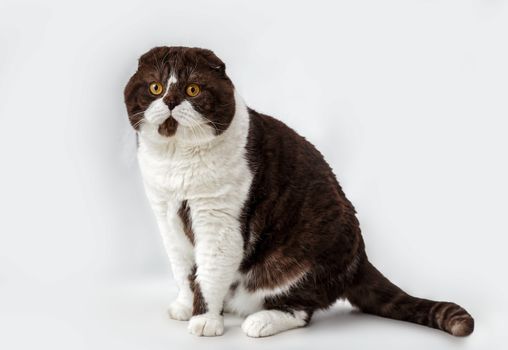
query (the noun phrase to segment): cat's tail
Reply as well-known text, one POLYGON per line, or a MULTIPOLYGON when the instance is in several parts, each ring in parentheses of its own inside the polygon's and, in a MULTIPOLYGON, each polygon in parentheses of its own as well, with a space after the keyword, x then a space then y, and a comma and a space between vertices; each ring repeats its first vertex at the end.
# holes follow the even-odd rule
POLYGON ((393 284, 386 278, 365 258, 359 267, 352 284, 347 290, 346 295, 351 304, 359 308, 363 312, 389 318, 411 322, 442 330, 456 336, 466 336, 472 333, 474 329, 474 320, 465 309, 454 303, 433 301, 414 297, 409 295, 393 284))

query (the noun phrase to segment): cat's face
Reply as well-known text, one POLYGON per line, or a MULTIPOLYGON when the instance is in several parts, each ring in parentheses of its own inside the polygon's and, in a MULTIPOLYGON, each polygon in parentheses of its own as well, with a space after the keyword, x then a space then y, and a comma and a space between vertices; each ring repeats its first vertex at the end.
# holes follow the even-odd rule
POLYGON ((225 64, 211 51, 198 48, 174 47, 156 47, 143 55, 139 60, 138 69, 129 81, 124 91, 125 100, 131 125, 140 133, 154 139, 165 140, 169 138, 176 138, 189 143, 199 143, 209 141, 227 129, 233 118, 235 111, 234 86, 225 73, 225 64))

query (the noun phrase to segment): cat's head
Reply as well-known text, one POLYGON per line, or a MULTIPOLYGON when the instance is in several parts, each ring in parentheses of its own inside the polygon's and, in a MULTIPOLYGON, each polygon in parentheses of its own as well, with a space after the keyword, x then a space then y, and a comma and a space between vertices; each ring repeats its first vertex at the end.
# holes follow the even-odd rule
POLYGON ((227 129, 233 118, 235 111, 234 86, 225 73, 225 65, 212 51, 198 48, 176 47, 155 47, 140 57, 137 72, 131 77, 124 91, 124 96, 131 125, 139 132, 154 139, 165 140, 169 138, 178 138, 191 143, 197 143, 209 141, 227 129))

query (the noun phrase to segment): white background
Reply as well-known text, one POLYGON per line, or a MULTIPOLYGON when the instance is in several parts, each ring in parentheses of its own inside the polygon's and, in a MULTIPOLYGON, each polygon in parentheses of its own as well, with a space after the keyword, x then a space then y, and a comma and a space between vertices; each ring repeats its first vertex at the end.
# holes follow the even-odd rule
POLYGON ((399 349, 487 349, 500 348, 506 323, 507 208, 508 92, 508 5, 506 1, 389 0, 381 1, 182 1, 22 1, 0 0, 0 349, 93 349, 276 348, 364 349, 369 347, 399 349), (123 87, 135 69, 139 55, 157 44, 209 47, 226 62, 228 74, 251 107, 281 119, 313 142, 331 163, 345 191, 357 208, 370 258, 391 280, 417 296, 454 301, 466 307, 476 319, 476 332, 462 340, 428 328, 349 312, 344 306, 318 314, 310 327, 265 339, 247 339, 238 328, 241 320, 229 316, 225 336, 215 339, 198 339, 186 333, 185 323, 168 320, 164 309, 176 294, 161 241, 143 193, 135 156, 134 134, 128 124, 123 101, 123 87))

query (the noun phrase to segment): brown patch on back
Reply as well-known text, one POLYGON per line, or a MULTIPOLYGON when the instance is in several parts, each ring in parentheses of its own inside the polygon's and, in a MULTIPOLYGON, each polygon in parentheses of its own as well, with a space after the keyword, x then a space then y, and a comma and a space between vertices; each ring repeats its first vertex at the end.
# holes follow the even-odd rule
POLYGON ((249 278, 246 287, 251 290, 258 288, 271 288, 286 284, 305 272, 304 277, 287 293, 265 300, 265 308, 304 310, 310 314, 316 309, 328 307, 344 294, 345 288, 357 269, 356 257, 363 254, 364 246, 354 208, 344 195, 330 167, 311 143, 280 121, 249 109, 250 125, 246 149, 249 166, 254 176, 249 195, 242 212, 242 224, 245 246, 244 258, 239 270, 249 278))
POLYGON ((189 208, 188 203, 185 199, 181 204, 180 209, 179 207, 178 214, 179 216, 182 221, 183 229, 185 234, 189 239, 194 246, 194 234, 192 228, 192 224, 190 214, 190 206, 189 208))

